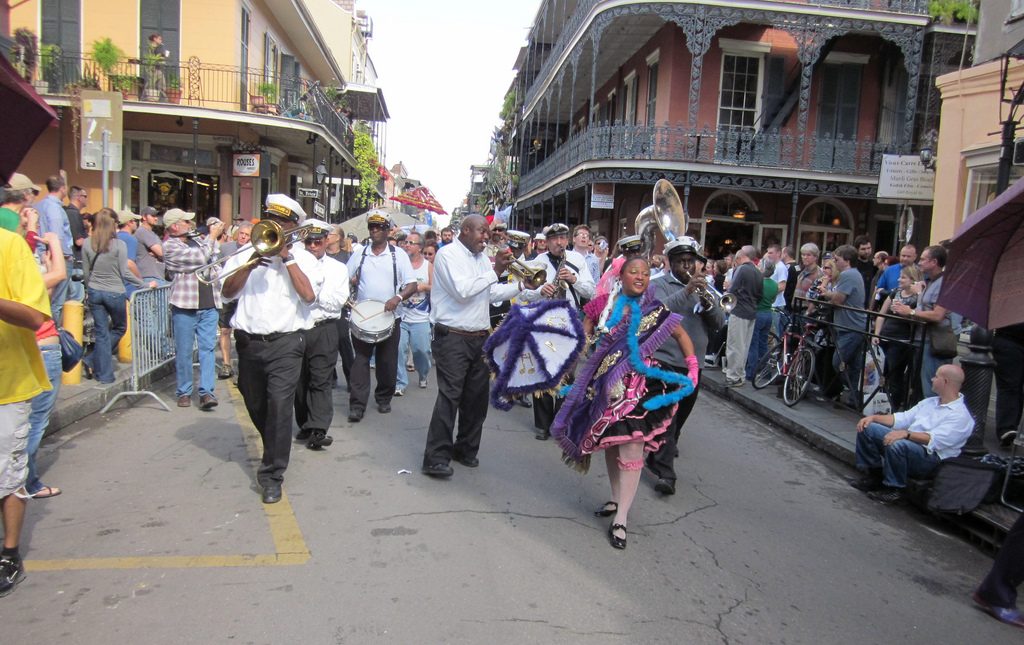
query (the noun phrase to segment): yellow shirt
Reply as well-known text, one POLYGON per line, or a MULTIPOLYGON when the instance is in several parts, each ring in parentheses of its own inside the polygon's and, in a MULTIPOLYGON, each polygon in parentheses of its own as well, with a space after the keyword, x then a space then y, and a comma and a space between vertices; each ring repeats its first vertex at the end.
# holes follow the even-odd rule
MULTIPOLYGON (((33 330, 28 329, 0 321, 0 405, 26 401, 38 394, 51 388, 33 330)), ((25 240, 16 234, 0 229, 0 298, 22 304, 50 316, 49 298, 38 266, 25 240)))

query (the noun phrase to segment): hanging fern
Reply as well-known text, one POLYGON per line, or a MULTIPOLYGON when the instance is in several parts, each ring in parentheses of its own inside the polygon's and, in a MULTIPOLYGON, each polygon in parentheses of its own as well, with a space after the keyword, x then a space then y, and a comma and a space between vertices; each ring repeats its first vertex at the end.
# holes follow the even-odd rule
POLYGON ((356 169, 359 174, 360 182, 356 190, 355 199, 357 204, 366 207, 371 206, 378 198, 376 187, 379 177, 378 169, 379 163, 371 134, 365 124, 359 123, 354 130, 354 154, 356 161, 356 169))

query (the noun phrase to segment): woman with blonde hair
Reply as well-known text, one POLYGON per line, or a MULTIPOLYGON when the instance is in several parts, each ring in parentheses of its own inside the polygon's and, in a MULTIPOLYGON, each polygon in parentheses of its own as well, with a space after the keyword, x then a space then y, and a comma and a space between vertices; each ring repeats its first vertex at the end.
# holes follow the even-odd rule
POLYGON ((128 269, 127 245, 117 237, 117 214, 109 208, 103 208, 95 214, 93 228, 83 244, 84 283, 87 290, 87 299, 94 322, 94 349, 85 362, 100 383, 109 384, 114 382, 114 373, 112 353, 127 330, 126 294, 125 281, 141 288, 143 281, 128 269))

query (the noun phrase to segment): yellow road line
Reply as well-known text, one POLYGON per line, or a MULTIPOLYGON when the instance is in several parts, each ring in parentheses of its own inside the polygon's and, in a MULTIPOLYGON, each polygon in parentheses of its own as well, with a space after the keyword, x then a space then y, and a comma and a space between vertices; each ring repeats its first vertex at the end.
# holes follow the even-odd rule
MULTIPOLYGON (((276 553, 269 554, 116 557, 43 560, 25 560, 25 566, 28 571, 35 572, 79 570, 100 570, 253 567, 303 565, 309 560, 310 554, 287 496, 283 494, 280 502, 270 505, 262 505, 268 522, 276 553)), ((259 434, 247 415, 239 392, 233 384, 228 384, 228 391, 244 436, 247 451, 250 456, 258 460, 260 456, 259 434)))

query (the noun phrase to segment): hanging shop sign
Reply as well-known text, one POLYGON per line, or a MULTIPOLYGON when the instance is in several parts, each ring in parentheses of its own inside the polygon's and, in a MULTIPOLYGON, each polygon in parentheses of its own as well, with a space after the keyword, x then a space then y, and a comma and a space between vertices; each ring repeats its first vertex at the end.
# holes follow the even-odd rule
POLYGON ((594 209, 614 209, 614 184, 610 183, 595 183, 592 185, 591 198, 591 203, 590 207, 594 209))
POLYGON ((934 171, 928 169, 922 164, 919 155, 887 155, 883 155, 877 193, 879 203, 902 203, 929 204, 933 201, 935 175, 934 171))
POLYGON ((234 154, 232 168, 234 177, 256 177, 260 176, 261 156, 258 152, 251 154, 234 154))

